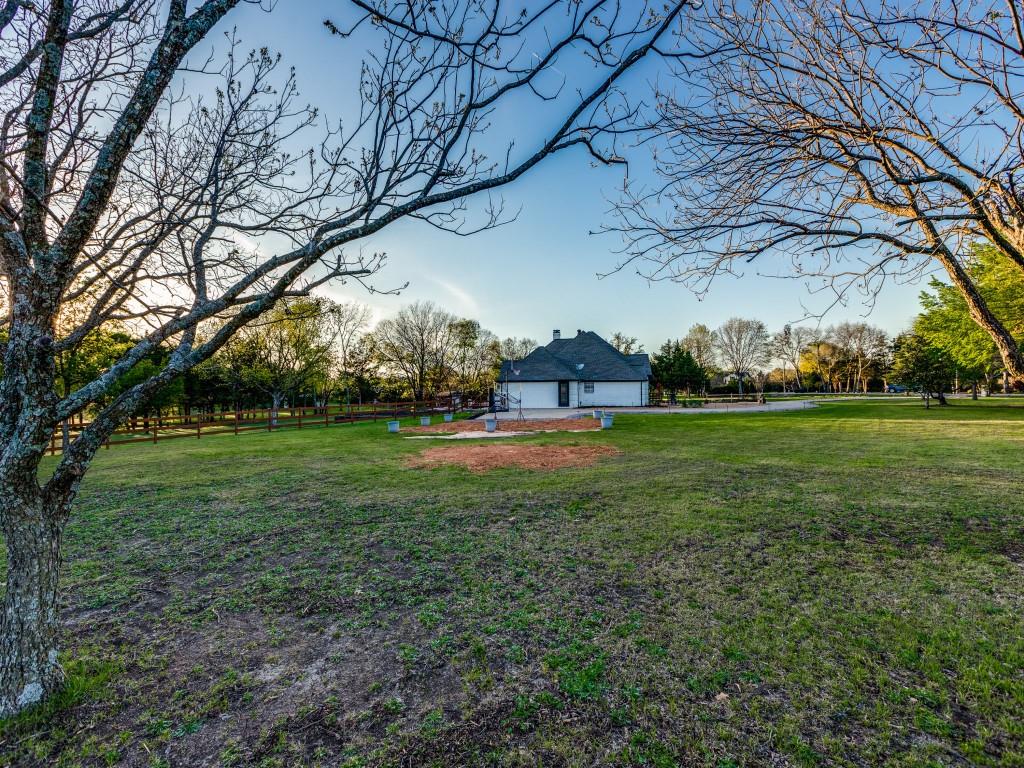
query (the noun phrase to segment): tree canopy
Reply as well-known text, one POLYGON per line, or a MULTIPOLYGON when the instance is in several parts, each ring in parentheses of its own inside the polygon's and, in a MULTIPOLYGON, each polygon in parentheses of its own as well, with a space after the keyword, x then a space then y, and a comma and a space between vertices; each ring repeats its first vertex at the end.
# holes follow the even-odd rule
MULTIPOLYGON (((998 348, 988 333, 975 322, 961 292, 948 282, 933 278, 929 281, 929 288, 920 295, 922 310, 915 322, 914 330, 931 344, 943 350, 966 377, 989 380, 1003 367, 998 348)), ((995 248, 985 243, 976 243, 971 246, 966 262, 966 269, 990 308, 1019 343, 1024 343, 1024 283, 1018 279, 1016 267, 995 248)))
POLYGON ((689 391, 696 389, 701 389, 707 384, 708 374, 697 362, 681 341, 667 340, 651 358, 652 372, 655 384, 672 393, 681 390, 689 391))
POLYGON ((286 301, 307 295, 332 281, 370 283, 387 259, 368 239, 404 219, 467 235, 509 220, 498 192, 553 156, 576 153, 610 166, 624 163, 618 148, 635 108, 620 85, 639 62, 672 54, 686 2, 657 3, 596 0, 585 5, 565 0, 511 9, 494 0, 358 0, 331 5, 322 60, 339 63, 338 79, 351 84, 354 108, 344 115, 328 114, 302 98, 297 74, 266 46, 247 50, 234 32, 214 37, 242 4, 273 11, 275 4, 237 0, 60 0, 11 2, 0 5, 0 280, 7 307, 0 400, 0 523, 8 552, 8 585, 0 618, 0 718, 37 703, 59 688, 57 597, 61 533, 92 458, 111 434, 159 392, 215 355, 233 336, 286 301), (73 390, 57 382, 55 358, 80 348, 91 332, 130 324, 130 345, 73 390), (89 410, 92 416, 51 468, 40 465, 55 428, 89 410), (557 85, 574 66, 583 72, 568 89, 557 85), (525 133, 517 116, 528 109, 537 129, 525 133), (72 303, 79 309, 68 325, 57 321, 72 303))
POLYGON ((683 35, 697 54, 680 59, 673 78, 663 80, 657 103, 660 140, 648 141, 659 173, 655 181, 627 183, 614 229, 624 235, 629 261, 647 278, 675 280, 703 294, 716 277, 771 259, 770 272, 800 277, 819 286, 834 304, 858 295, 869 303, 890 281, 916 278, 938 267, 961 297, 969 317, 989 336, 1010 374, 1024 380, 1024 355, 1010 319, 991 302, 972 267, 971 242, 984 240, 1004 258, 1007 285, 1024 286, 1024 199, 1020 192, 1024 135, 1024 51, 1020 3, 1016 0, 982 0, 966 3, 927 0, 919 3, 799 0, 710 0, 691 17, 683 35))

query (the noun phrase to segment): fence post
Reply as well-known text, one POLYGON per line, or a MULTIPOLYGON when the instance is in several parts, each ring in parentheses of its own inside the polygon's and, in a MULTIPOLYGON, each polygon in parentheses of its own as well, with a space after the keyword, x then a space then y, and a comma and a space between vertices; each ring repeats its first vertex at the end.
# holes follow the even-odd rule
POLYGON ((201 413, 197 419, 196 426, 196 434, 197 440, 201 438, 202 415, 201 413))
POLYGON ((236 409, 235 414, 234 433, 237 437, 239 428, 239 423, 241 416, 241 411, 236 409))
POLYGON ((325 403, 324 410, 324 424, 325 428, 329 427, 330 407, 329 403, 325 403))
POLYGON ((152 434, 152 442, 155 444, 158 440, 158 430, 159 418, 156 419, 151 422, 152 434))
POLYGON ((50 443, 50 454, 51 456, 55 455, 55 440, 56 436, 55 432, 51 432, 50 443))

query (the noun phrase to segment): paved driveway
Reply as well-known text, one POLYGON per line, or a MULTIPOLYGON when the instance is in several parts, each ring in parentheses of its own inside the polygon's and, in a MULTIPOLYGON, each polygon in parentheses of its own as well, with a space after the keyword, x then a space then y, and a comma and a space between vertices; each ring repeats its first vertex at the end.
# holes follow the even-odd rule
MULTIPOLYGON (((726 413, 755 413, 798 410, 816 407, 814 401, 804 400, 772 401, 763 405, 747 402, 738 402, 734 403, 720 402, 704 407, 693 408, 673 407, 613 407, 600 409, 616 414, 701 414, 726 413)), ((526 419, 559 419, 580 418, 593 414, 593 408, 552 408, 548 409, 523 409, 522 416, 526 419)), ((499 421, 516 421, 520 414, 514 410, 507 412, 500 412, 496 414, 499 421)))

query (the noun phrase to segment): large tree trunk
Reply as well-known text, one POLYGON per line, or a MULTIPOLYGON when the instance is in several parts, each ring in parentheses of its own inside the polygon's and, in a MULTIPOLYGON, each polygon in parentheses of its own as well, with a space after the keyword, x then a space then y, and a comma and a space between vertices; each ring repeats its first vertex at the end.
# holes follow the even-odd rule
POLYGON ((53 313, 52 305, 33 306, 31 299, 38 298, 23 284, 14 293, 9 337, 4 354, 4 371, 0 384, 0 525, 7 546, 6 587, 0 619, 0 717, 14 714, 46 698, 63 683, 57 657, 58 639, 57 594, 63 509, 51 508, 51 498, 39 487, 39 465, 58 427, 51 328, 53 313))
POLYGON ((284 393, 279 391, 274 391, 272 394, 272 405, 270 417, 270 423, 272 429, 278 425, 279 411, 283 403, 284 397, 284 393))
POLYGON ((63 516, 46 509, 37 489, 26 493, 27 499, 6 499, 4 505, 4 533, 7 550, 7 579, 3 613, 0 617, 0 718, 12 715, 41 701, 59 689, 63 682, 63 673, 58 661, 59 624, 58 619, 58 584, 63 516))

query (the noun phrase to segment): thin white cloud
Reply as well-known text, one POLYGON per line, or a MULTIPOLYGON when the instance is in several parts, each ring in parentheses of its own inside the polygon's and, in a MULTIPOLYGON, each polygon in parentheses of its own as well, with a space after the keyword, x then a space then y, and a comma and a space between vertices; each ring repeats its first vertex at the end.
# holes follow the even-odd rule
POLYGON ((470 293, 454 283, 432 276, 426 276, 429 281, 435 284, 454 299, 454 304, 441 300, 436 302, 444 307, 444 308, 466 317, 478 319, 480 312, 480 305, 470 293))

